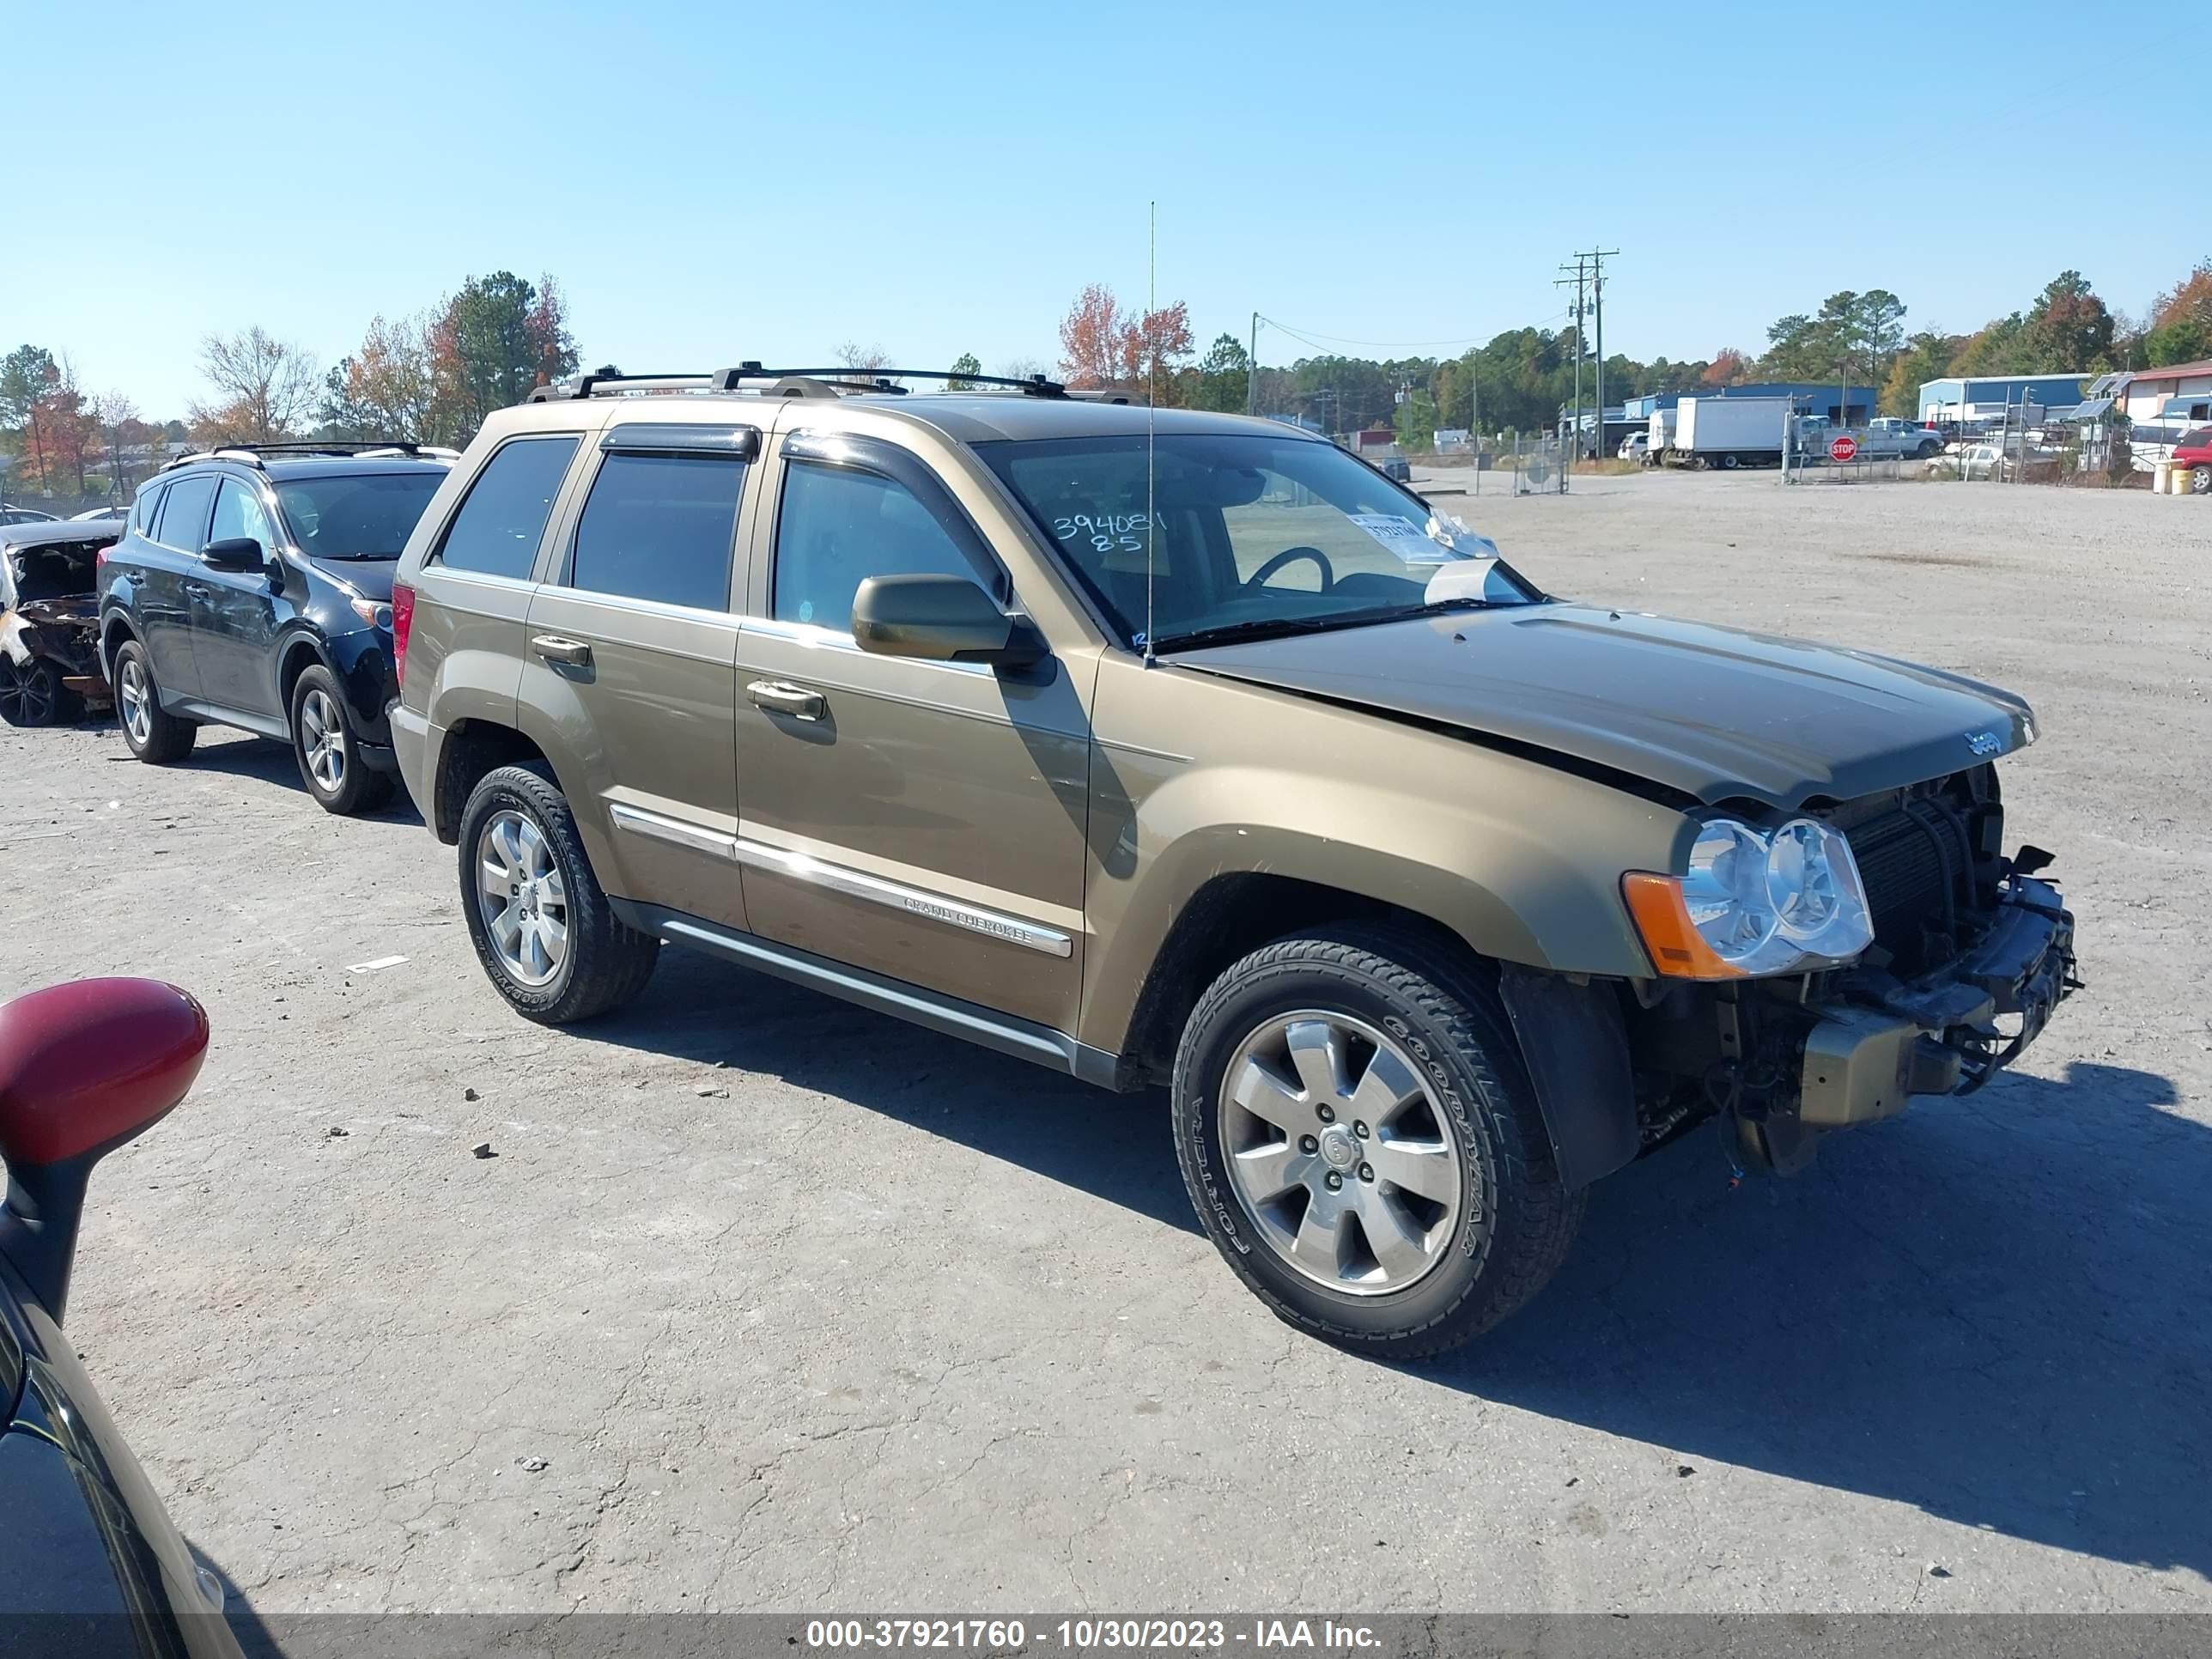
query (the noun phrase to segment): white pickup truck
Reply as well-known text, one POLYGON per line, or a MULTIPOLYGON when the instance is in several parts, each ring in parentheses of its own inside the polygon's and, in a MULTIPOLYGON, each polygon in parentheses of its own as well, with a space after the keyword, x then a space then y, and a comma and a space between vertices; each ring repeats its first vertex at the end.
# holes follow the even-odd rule
POLYGON ((1862 428, 1838 428, 1823 416, 1800 416, 1796 427, 1798 450, 1809 459, 1825 459, 1832 439, 1846 434, 1856 441, 1856 459, 1867 459, 1895 458, 1927 459, 1942 453, 1942 437, 1935 430, 1898 417, 1875 417, 1862 428))

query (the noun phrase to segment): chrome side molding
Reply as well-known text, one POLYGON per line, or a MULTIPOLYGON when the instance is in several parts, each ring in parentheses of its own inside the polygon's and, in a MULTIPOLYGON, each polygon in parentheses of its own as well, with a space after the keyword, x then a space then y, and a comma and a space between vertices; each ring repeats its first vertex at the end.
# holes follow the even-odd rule
POLYGON ((925 919, 1065 959, 1073 954, 1073 939, 1066 932, 939 893, 883 878, 808 854, 723 833, 710 827, 622 802, 609 804, 611 821, 623 830, 784 876, 925 919))

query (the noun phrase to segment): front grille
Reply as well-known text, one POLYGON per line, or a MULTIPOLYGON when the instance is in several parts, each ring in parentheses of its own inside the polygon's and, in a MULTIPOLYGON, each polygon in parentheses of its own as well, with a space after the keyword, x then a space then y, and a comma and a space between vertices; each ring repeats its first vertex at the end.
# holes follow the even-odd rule
POLYGON ((1930 950, 1930 934, 1942 940, 1955 938, 1960 910, 1971 904, 1972 859, 1966 825, 1958 812, 1937 798, 1923 797, 1851 826, 1846 834, 1869 898, 1876 944, 1895 958, 1894 970, 1907 976, 1929 968, 1948 951, 1930 950))

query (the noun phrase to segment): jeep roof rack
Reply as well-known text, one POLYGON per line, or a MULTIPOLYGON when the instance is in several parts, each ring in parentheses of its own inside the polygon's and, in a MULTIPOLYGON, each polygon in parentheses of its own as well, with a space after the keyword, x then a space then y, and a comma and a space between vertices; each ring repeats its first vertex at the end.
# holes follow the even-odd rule
POLYGON ((901 379, 960 383, 963 386, 1015 389, 1025 395, 1056 398, 1068 396, 1065 386, 1041 374, 1024 378, 925 369, 825 368, 769 368, 757 360, 747 360, 734 367, 707 374, 591 374, 532 388, 527 400, 535 403, 573 400, 603 395, 662 392, 731 392, 743 389, 746 382, 765 382, 766 395, 904 394, 908 389, 896 383, 901 379))

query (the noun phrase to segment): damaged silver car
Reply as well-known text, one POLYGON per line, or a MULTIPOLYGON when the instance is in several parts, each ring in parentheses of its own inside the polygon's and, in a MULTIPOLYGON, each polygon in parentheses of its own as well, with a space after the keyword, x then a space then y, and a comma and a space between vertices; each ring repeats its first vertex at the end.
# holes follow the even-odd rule
POLYGON ((15 726, 36 726, 70 723, 82 717, 88 706, 109 707, 113 700, 97 651, 96 570, 99 553, 121 538, 125 523, 118 519, 0 526, 0 719, 15 726))

